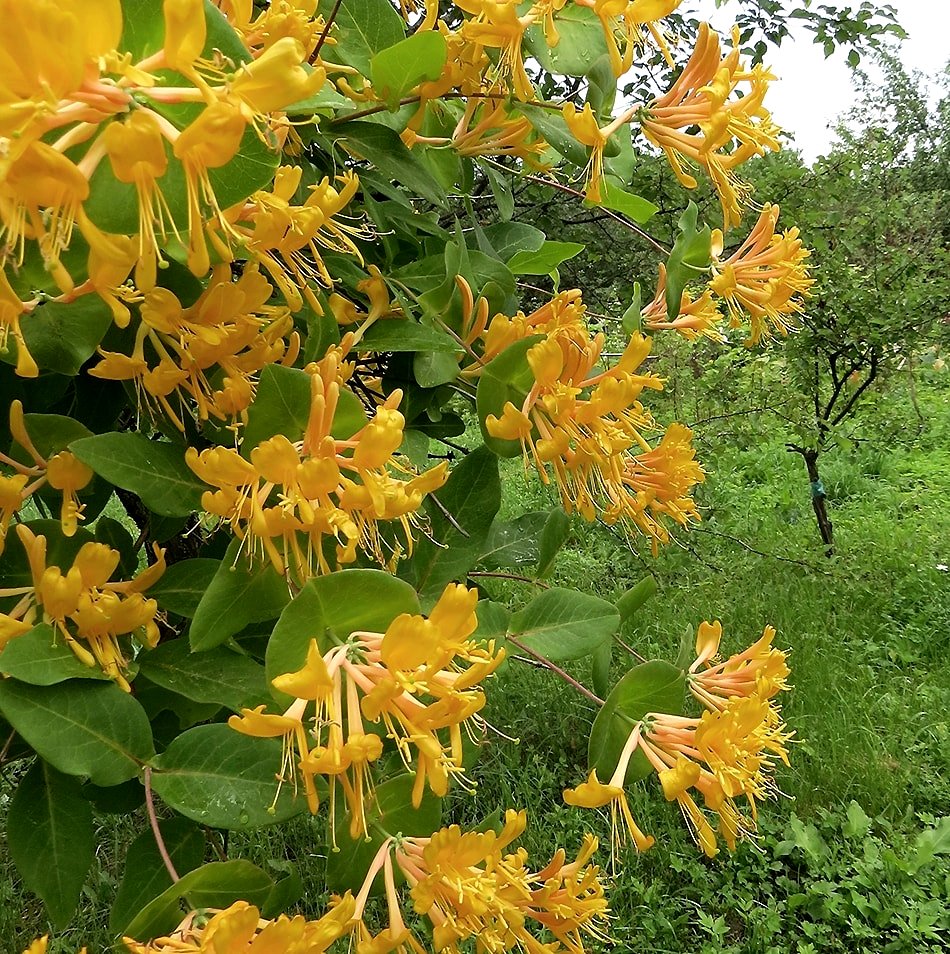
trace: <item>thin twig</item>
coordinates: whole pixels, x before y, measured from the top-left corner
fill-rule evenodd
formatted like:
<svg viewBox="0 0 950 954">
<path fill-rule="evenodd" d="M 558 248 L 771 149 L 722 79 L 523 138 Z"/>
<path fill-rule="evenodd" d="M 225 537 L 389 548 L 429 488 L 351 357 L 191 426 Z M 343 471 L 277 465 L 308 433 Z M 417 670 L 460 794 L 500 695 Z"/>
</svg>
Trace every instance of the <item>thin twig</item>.
<svg viewBox="0 0 950 954">
<path fill-rule="evenodd" d="M 2 766 L 5 760 L 16 734 L 14 729 L 7 738 L 0 753 L 0 766 Z"/>
<path fill-rule="evenodd" d="M 705 533 L 728 539 L 748 551 L 757 555 L 800 566 L 825 575 L 831 575 L 828 571 L 807 562 L 781 556 L 759 550 L 737 537 L 705 527 L 695 526 L 690 529 L 694 533 Z"/>
<path fill-rule="evenodd" d="M 467 538 L 471 535 L 458 523 L 454 517 L 442 503 L 438 499 L 434 493 L 430 493 L 427 499 L 434 503 L 451 526 Z"/>
<path fill-rule="evenodd" d="M 514 636 L 508 635 L 507 641 L 518 647 L 522 651 L 531 656 L 570 685 L 587 698 L 601 707 L 605 704 L 603 700 L 546 657 L 526 645 Z"/>
<path fill-rule="evenodd" d="M 469 571 L 468 577 L 481 577 L 505 579 L 514 581 L 534 584 L 541 588 L 546 589 L 550 588 L 548 584 L 540 580 L 520 575 L 500 572 L 480 571 Z"/>
<path fill-rule="evenodd" d="M 144 782 L 146 806 L 150 824 L 160 856 L 173 883 L 177 883 L 180 878 L 169 854 L 163 839 L 156 814 L 152 795 L 151 782 L 151 766 L 144 766 Z"/>
<path fill-rule="evenodd" d="M 670 250 L 648 233 L 631 221 L 627 217 L 601 206 L 599 209 L 603 212 L 604 216 L 610 218 L 647 241 L 651 246 L 665 256 L 669 256 Z M 528 181 L 547 186 L 561 191 L 580 199 L 586 199 L 585 193 L 552 179 L 530 174 L 523 177 Z"/>
<path fill-rule="evenodd" d="M 330 29 L 333 24 L 341 6 L 343 0 L 336 0 L 336 1 L 325 23 L 325 25 L 312 54 L 309 59 L 309 63 L 312 64 L 316 61 L 322 48 L 328 37 Z"/>
<path fill-rule="evenodd" d="M 632 656 L 642 662 L 647 662 L 647 659 L 641 655 L 625 642 L 618 637 L 614 637 L 615 641 Z"/>
</svg>

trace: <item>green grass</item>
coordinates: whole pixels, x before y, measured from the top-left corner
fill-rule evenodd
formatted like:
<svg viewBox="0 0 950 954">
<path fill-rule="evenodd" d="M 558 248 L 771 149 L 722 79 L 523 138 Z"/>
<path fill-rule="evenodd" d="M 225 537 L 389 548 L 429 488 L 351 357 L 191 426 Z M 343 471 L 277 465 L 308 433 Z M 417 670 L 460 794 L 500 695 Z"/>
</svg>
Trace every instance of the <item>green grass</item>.
<svg viewBox="0 0 950 954">
<path fill-rule="evenodd" d="M 709 477 L 699 496 L 704 515 L 702 526 L 653 558 L 638 556 L 605 528 L 576 521 L 551 581 L 615 599 L 650 571 L 661 589 L 621 635 L 644 656 L 673 658 L 684 630 L 707 618 L 723 620 L 726 652 L 741 649 L 772 623 L 791 654 L 792 685 L 783 713 L 797 737 L 790 767 L 776 781 L 787 797 L 763 806 L 761 839 L 708 862 L 697 853 L 675 808 L 666 803 L 652 778 L 632 793 L 632 809 L 658 843 L 647 855 L 622 854 L 610 876 L 617 951 L 774 954 L 939 952 L 950 947 L 950 879 L 936 861 L 917 864 L 939 817 L 950 814 L 950 666 L 950 530 L 950 375 L 921 381 L 920 401 L 929 425 L 919 435 L 912 409 L 891 396 L 876 440 L 827 455 L 823 472 L 836 532 L 837 556 L 824 558 L 811 510 L 808 485 L 800 459 L 786 452 L 779 421 L 736 422 L 730 440 L 723 436 L 702 446 Z M 528 809 L 530 826 L 523 842 L 539 867 L 559 845 L 574 851 L 589 828 L 608 841 L 610 828 L 602 814 L 565 808 L 560 791 L 582 780 L 593 705 L 551 675 L 512 660 L 489 686 L 488 721 L 519 744 L 495 737 L 473 768 L 477 798 L 456 790 L 448 804 L 450 820 L 469 824 L 509 805 Z M 63 935 L 56 951 L 73 951 L 82 939 L 94 953 L 107 946 L 106 911 L 122 872 L 124 847 L 146 824 L 141 813 L 102 820 L 103 840 L 75 927 Z M 296 863 L 306 883 L 303 910 L 316 915 L 325 901 L 321 880 L 326 849 L 320 825 L 302 819 L 287 827 L 231 838 L 228 853 L 261 862 L 283 856 Z M 18 952 L 44 925 L 40 905 L 23 892 L 6 857 L 0 882 L 0 950 Z M 508 516 L 554 504 L 547 492 L 514 461 L 506 463 L 504 509 Z M 493 598 L 524 602 L 535 590 L 525 583 L 484 580 Z M 617 678 L 634 661 L 618 645 L 613 658 Z M 573 674 L 589 682 L 588 669 L 578 663 Z"/>
</svg>

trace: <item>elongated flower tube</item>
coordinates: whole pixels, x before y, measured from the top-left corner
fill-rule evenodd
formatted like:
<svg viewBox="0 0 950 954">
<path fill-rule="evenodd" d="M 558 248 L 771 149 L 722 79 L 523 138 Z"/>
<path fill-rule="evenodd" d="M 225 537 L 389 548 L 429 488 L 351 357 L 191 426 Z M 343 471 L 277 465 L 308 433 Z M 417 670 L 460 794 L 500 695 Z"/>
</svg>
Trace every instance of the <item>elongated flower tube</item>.
<svg viewBox="0 0 950 954">
<path fill-rule="evenodd" d="M 641 317 L 644 327 L 651 331 L 674 330 L 691 342 L 703 337 L 720 343 L 725 339 L 717 327 L 722 318 L 709 288 L 705 289 L 695 300 L 687 289 L 683 290 L 677 316 L 671 321 L 668 316 L 666 298 L 666 286 L 667 274 L 665 265 L 660 263 L 658 284 L 654 298 L 641 312 Z"/>
<path fill-rule="evenodd" d="M 157 603 L 141 595 L 165 572 L 164 551 L 155 546 L 155 562 L 132 580 L 110 582 L 119 564 L 120 554 L 102 543 L 85 543 L 67 569 L 47 564 L 47 541 L 45 536 L 35 534 L 24 524 L 19 524 L 16 531 L 28 559 L 32 581 L 31 585 L 0 590 L 0 596 L 20 597 L 18 602 L 7 614 L 0 614 L 0 646 L 43 621 L 50 623 L 81 662 L 90 667 L 98 666 L 125 691 L 131 691 L 124 674 L 129 664 L 120 639 L 131 635 L 143 646 L 154 647 L 160 638 L 156 621 Z"/>
<path fill-rule="evenodd" d="M 751 189 L 736 177 L 735 169 L 750 157 L 779 149 L 778 131 L 763 103 L 765 93 L 774 76 L 758 64 L 750 69 L 740 63 L 738 27 L 733 32 L 733 50 L 722 58 L 718 35 L 705 23 L 700 26 L 697 44 L 689 61 L 669 91 L 655 100 L 644 113 L 642 124 L 646 137 L 664 151 L 679 181 L 687 188 L 695 188 L 697 183 L 689 170 L 698 166 L 706 170 L 720 198 L 725 229 L 738 223 Z M 739 85 L 749 85 L 740 98 L 730 98 Z"/>
<path fill-rule="evenodd" d="M 466 20 L 461 29 L 462 36 L 477 47 L 499 50 L 497 73 L 500 81 L 510 85 L 516 97 L 523 102 L 534 99 L 534 88 L 524 66 L 522 47 L 525 31 L 535 22 L 536 16 L 532 10 L 519 16 L 517 0 L 460 0 L 457 5 L 466 12 L 473 15 L 472 19 Z"/>
<path fill-rule="evenodd" d="M 395 618 L 384 633 L 359 631 L 323 650 L 312 640 L 303 667 L 274 679 L 274 687 L 294 699 L 282 715 L 267 713 L 262 706 L 231 717 L 229 724 L 235 730 L 254 737 L 282 737 L 284 752 L 279 778 L 296 786 L 301 779 L 309 810 L 315 813 L 319 806 L 315 777 L 325 776 L 331 789 L 331 815 L 340 789 L 350 814 L 350 837 L 361 838 L 366 831 L 366 801 L 373 789 L 372 764 L 382 756 L 385 739 L 391 741 L 406 769 L 415 773 L 413 803 L 418 806 L 427 787 L 439 796 L 446 795 L 451 778 L 462 778 L 462 733 L 485 704 L 485 695 L 479 684 L 495 670 L 506 654 L 471 638 L 477 625 L 477 592 L 450 583 L 427 617 L 403 613 Z"/>
<path fill-rule="evenodd" d="M 749 697 L 755 695 L 770 701 L 781 692 L 789 688 L 787 681 L 789 673 L 786 653 L 773 645 L 775 630 L 770 626 L 765 627 L 762 636 L 748 648 L 721 662 L 715 662 L 722 634 L 721 623 L 702 622 L 698 628 L 695 660 L 689 668 L 687 679 L 690 691 L 703 706 L 712 711 L 722 711 L 734 697 Z"/>
<path fill-rule="evenodd" d="M 718 230 L 712 234 L 713 277 L 708 285 L 712 293 L 725 301 L 732 327 L 743 327 L 747 316 L 750 324 L 749 344 L 753 345 L 776 332 L 785 335 L 797 325 L 799 317 L 804 311 L 804 302 L 814 281 L 809 275 L 808 259 L 811 253 L 803 244 L 797 228 L 793 227 L 780 234 L 775 231 L 780 210 L 778 205 L 765 204 L 751 233 L 736 250 L 726 258 L 723 249 L 723 234 Z"/>
</svg>

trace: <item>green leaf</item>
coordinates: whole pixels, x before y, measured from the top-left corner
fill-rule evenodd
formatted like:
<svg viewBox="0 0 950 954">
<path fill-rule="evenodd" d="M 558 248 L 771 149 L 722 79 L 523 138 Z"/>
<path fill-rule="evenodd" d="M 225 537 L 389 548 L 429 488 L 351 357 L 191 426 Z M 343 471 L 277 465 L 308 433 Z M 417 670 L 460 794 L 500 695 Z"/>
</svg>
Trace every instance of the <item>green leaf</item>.
<svg viewBox="0 0 950 954">
<path fill-rule="evenodd" d="M 40 414 L 26 413 L 24 419 L 27 433 L 42 457 L 49 458 L 67 448 L 72 441 L 86 437 L 93 436 L 93 432 L 80 422 L 72 418 L 56 414 Z"/>
<path fill-rule="evenodd" d="M 610 676 L 613 653 L 613 640 L 606 640 L 597 647 L 592 656 L 592 687 L 595 694 L 604 699 L 608 694 L 610 689 Z"/>
<path fill-rule="evenodd" d="M 413 361 L 413 372 L 417 383 L 424 388 L 434 388 L 450 382 L 456 379 L 460 371 L 458 356 L 441 352 L 425 351 L 419 351 L 414 354 Z"/>
<path fill-rule="evenodd" d="M 303 666 L 311 640 L 316 639 L 322 652 L 340 644 L 354 631 L 384 632 L 392 620 L 402 613 L 418 614 L 421 610 L 417 595 L 410 585 L 381 570 L 369 569 L 348 569 L 310 580 L 284 609 L 268 643 L 265 660 L 268 685 L 279 675 L 296 671 Z M 281 700 L 288 697 L 274 692 Z"/>
<path fill-rule="evenodd" d="M 593 9 L 576 5 L 569 5 L 558 11 L 556 21 L 559 40 L 555 46 L 549 46 L 540 22 L 528 28 L 525 34 L 525 46 L 545 70 L 556 75 L 585 76 L 593 63 L 607 54 L 607 46 L 604 37 L 604 29 Z"/>
<path fill-rule="evenodd" d="M 639 282 L 635 282 L 633 288 L 633 296 L 630 304 L 621 317 L 621 325 L 625 334 L 630 335 L 639 332 L 643 330 L 641 287 Z"/>
<path fill-rule="evenodd" d="M 244 859 L 221 862 L 213 862 L 191 871 L 153 900 L 133 918 L 125 930 L 125 935 L 141 940 L 146 940 L 171 933 L 189 911 L 204 908 L 224 909 L 240 899 L 259 907 L 264 904 L 273 888 L 273 881 L 264 871 Z"/>
<path fill-rule="evenodd" d="M 311 377 L 303 370 L 271 364 L 262 370 L 255 398 L 248 411 L 248 421 L 244 430 L 242 446 L 246 453 L 265 440 L 278 434 L 282 434 L 292 441 L 299 441 L 303 436 L 309 417 L 311 405 Z"/>
<path fill-rule="evenodd" d="M 579 659 L 593 652 L 616 632 L 620 621 L 619 613 L 613 605 L 597 597 L 560 587 L 546 590 L 510 618 L 508 634 L 538 653 L 553 661 Z"/>
<path fill-rule="evenodd" d="M 137 494 L 148 509 L 162 516 L 186 516 L 201 508 L 201 494 L 209 488 L 190 469 L 185 462 L 183 444 L 151 440 L 141 434 L 111 432 L 71 442 L 69 449 L 95 472 L 116 486 Z"/>
<path fill-rule="evenodd" d="M 447 58 L 447 47 L 445 38 L 434 30 L 416 33 L 375 54 L 370 61 L 370 77 L 375 92 L 394 110 L 398 109 L 400 99 L 423 80 L 435 80 L 440 77 Z"/>
<path fill-rule="evenodd" d="M 852 800 L 848 807 L 846 814 L 846 819 L 842 830 L 846 837 L 853 838 L 864 838 L 870 829 L 871 821 L 857 801 Z"/>
<path fill-rule="evenodd" d="M 10 855 L 26 886 L 43 900 L 48 916 L 58 931 L 64 929 L 78 905 L 81 891 L 94 857 L 95 841 L 91 804 L 80 794 L 78 781 L 60 773 L 39 758 L 20 782 L 10 804 L 6 830 Z"/>
<path fill-rule="evenodd" d="M 561 508 L 550 511 L 539 542 L 539 552 L 536 573 L 537 578 L 541 579 L 549 573 L 560 550 L 566 542 L 570 532 L 571 522 L 570 518 Z"/>
<path fill-rule="evenodd" d="M 523 514 L 513 520 L 501 521 L 496 518 L 490 529 L 484 551 L 479 558 L 479 566 L 487 570 L 533 566 L 537 564 L 540 556 L 540 541 L 550 516 L 547 511 Z"/>
<path fill-rule="evenodd" d="M 931 863 L 937 856 L 950 854 L 950 816 L 945 816 L 937 820 L 935 827 L 919 833 L 915 843 L 916 853 L 911 863 L 915 871 Z"/>
<path fill-rule="evenodd" d="M 141 765 L 153 755 L 154 751 L 148 718 L 138 701 L 112 683 L 106 685 L 84 681 L 71 681 L 48 687 L 32 686 L 9 679 L 0 682 L 0 709 L 7 720 L 38 754 L 60 771 L 70 775 L 87 776 L 97 785 L 108 786 L 118 784 L 137 775 Z"/>
<path fill-rule="evenodd" d="M 22 320 L 21 327 L 28 350 L 40 368 L 69 376 L 78 374 L 83 364 L 92 356 L 113 322 L 112 313 L 104 301 L 94 295 L 86 295 L 69 304 L 46 300 L 29 315 Z M 4 360 L 14 363 L 15 359 L 12 346 L 4 355 Z"/>
<path fill-rule="evenodd" d="M 32 685 L 47 686 L 77 678 L 111 681 L 101 669 L 84 665 L 68 647 L 63 639 L 47 623 L 39 623 L 30 631 L 9 641 L 0 654 L 0 673 Z"/>
<path fill-rule="evenodd" d="M 140 672 L 153 682 L 196 702 L 214 702 L 238 712 L 243 708 L 251 708 L 269 701 L 270 697 L 265 679 L 264 667 L 250 658 L 220 647 L 199 653 L 191 653 L 187 640 L 177 639 L 162 644 L 141 657 Z"/>
<path fill-rule="evenodd" d="M 599 778 L 604 781 L 610 778 L 616 768 L 623 747 L 635 725 L 649 712 L 680 714 L 683 710 L 685 694 L 685 673 L 665 661 L 651 661 L 635 667 L 626 673 L 612 690 L 594 721 L 589 742 L 588 754 L 589 768 L 597 770 Z M 630 761 L 625 780 L 628 784 L 646 777 L 654 770 L 640 751 Z"/>
<path fill-rule="evenodd" d="M 503 223 L 510 222 L 514 212 L 514 198 L 512 193 L 510 176 L 496 167 L 486 162 L 478 162 L 482 169 L 487 176 L 498 213 Z"/>
<path fill-rule="evenodd" d="M 154 833 L 148 828 L 134 839 L 126 853 L 123 877 L 118 886 L 110 912 L 109 929 L 113 935 L 122 935 L 141 910 L 170 887 L 173 883 L 157 847 Z M 159 824 L 161 836 L 176 871 L 181 876 L 199 867 L 204 857 L 205 837 L 203 830 L 191 821 L 177 817 L 163 820 Z"/>
<path fill-rule="evenodd" d="M 622 624 L 628 622 L 636 613 L 657 591 L 657 584 L 655 579 L 652 575 L 648 575 L 634 586 L 626 591 L 616 603 Z"/>
<path fill-rule="evenodd" d="M 559 111 L 554 111 L 538 106 L 526 104 L 519 104 L 518 108 L 528 120 L 536 131 L 550 146 L 580 169 L 585 168 L 588 162 L 587 149 L 577 142 Z"/>
<path fill-rule="evenodd" d="M 454 470 L 445 486 L 434 494 L 441 506 L 427 502 L 431 536 L 418 540 L 411 560 L 403 565 L 406 577 L 420 594 L 424 604 L 434 602 L 450 581 L 464 579 L 484 548 L 491 524 L 500 506 L 501 492 L 497 458 L 486 448 L 482 447 L 470 453 Z"/>
<path fill-rule="evenodd" d="M 405 23 L 387 0 L 343 0 L 336 12 L 333 35 L 337 43 L 333 46 L 335 61 L 357 68 L 368 79 L 371 74 L 371 61 L 375 54 L 392 46 L 402 40 L 405 35 Z M 320 0 L 318 11 L 329 23 L 335 5 L 334 0 Z"/>
<path fill-rule="evenodd" d="M 258 560 L 251 564 L 240 540 L 235 540 L 229 545 L 226 555 L 196 608 L 189 633 L 190 648 L 197 653 L 219 645 L 251 623 L 263 622 L 277 617 L 290 598 L 287 581 L 278 575 L 270 563 Z"/>
<path fill-rule="evenodd" d="M 193 617 L 202 597 L 214 578 L 221 565 L 221 561 L 207 558 L 194 558 L 180 561 L 169 566 L 159 580 L 148 589 L 148 597 L 156 600 L 162 609 L 190 619 Z"/>
<path fill-rule="evenodd" d="M 517 252 L 534 252 L 541 248 L 545 240 L 545 234 L 540 230 L 526 223 L 508 221 L 495 223 L 484 228 L 484 236 L 502 261 L 508 262 Z"/>
<path fill-rule="evenodd" d="M 247 830 L 279 823 L 306 810 L 306 802 L 302 793 L 295 798 L 293 783 L 279 785 L 277 776 L 281 773 L 281 743 L 279 739 L 249 737 L 221 722 L 188 729 L 173 740 L 166 750 L 152 761 L 152 788 L 171 808 L 201 824 L 218 828 Z"/>
<path fill-rule="evenodd" d="M 384 175 L 395 183 L 399 183 L 438 206 L 445 206 L 445 195 L 435 182 L 425 164 L 408 149 L 395 131 L 379 123 L 363 121 L 351 121 L 332 128 L 331 133 L 339 144 L 355 157 L 369 161 Z M 386 0 L 379 0 L 388 7 Z"/>
<path fill-rule="evenodd" d="M 478 382 L 476 393 L 476 407 L 484 443 L 496 455 L 502 457 L 516 457 L 522 454 L 522 446 L 519 440 L 504 440 L 493 436 L 487 431 L 486 421 L 489 416 L 501 417 L 506 403 L 510 402 L 520 408 L 534 383 L 534 376 L 526 356 L 529 349 L 542 340 L 541 336 L 532 336 L 508 347 L 484 367 Z"/>
<path fill-rule="evenodd" d="M 601 199 L 600 206 L 619 212 L 639 224 L 645 224 L 660 210 L 655 204 L 639 196 L 625 191 L 608 180 L 604 180 L 601 187 Z"/>
<path fill-rule="evenodd" d="M 687 284 L 694 280 L 708 268 L 711 260 L 711 231 L 707 225 L 701 230 L 697 231 L 698 207 L 691 201 L 678 222 L 679 234 L 667 262 L 667 276 L 666 301 L 669 320 L 674 320 L 678 317 L 683 292 Z"/>
<path fill-rule="evenodd" d="M 356 348 L 360 352 L 440 352 L 455 353 L 463 350 L 458 342 L 449 335 L 432 327 L 407 319 L 388 319 L 374 323 L 362 338 Z"/>
<path fill-rule="evenodd" d="M 478 626 L 472 637 L 482 641 L 495 640 L 502 640 L 506 635 L 511 614 L 506 605 L 490 600 L 481 599 L 477 605 Z"/>
<path fill-rule="evenodd" d="M 541 275 L 547 275 L 554 271 L 559 265 L 581 253 L 585 248 L 583 244 L 571 242 L 564 242 L 545 240 L 539 249 L 532 251 L 519 251 L 507 263 L 509 268 L 514 274 Z"/>
<path fill-rule="evenodd" d="M 366 836 L 353 839 L 350 834 L 351 814 L 337 813 L 334 839 L 340 850 L 330 852 L 327 861 L 327 883 L 331 890 L 341 893 L 348 890 L 358 893 L 371 862 L 386 837 L 400 834 L 407 837 L 426 836 L 439 829 L 441 822 L 441 801 L 427 790 L 418 809 L 412 808 L 411 795 L 415 776 L 400 775 L 376 786 L 373 796 L 366 800 Z"/>
</svg>

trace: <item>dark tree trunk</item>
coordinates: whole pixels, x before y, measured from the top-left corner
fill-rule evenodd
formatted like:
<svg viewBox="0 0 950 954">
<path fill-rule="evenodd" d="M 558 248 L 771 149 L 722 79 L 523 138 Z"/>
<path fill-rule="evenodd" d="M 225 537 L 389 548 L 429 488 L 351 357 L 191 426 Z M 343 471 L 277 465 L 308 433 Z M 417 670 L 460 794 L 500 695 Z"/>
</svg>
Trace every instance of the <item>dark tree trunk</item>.
<svg viewBox="0 0 950 954">
<path fill-rule="evenodd" d="M 812 448 L 803 448 L 796 445 L 788 445 L 789 450 L 801 455 L 804 460 L 810 484 L 812 503 L 822 541 L 825 546 L 825 555 L 829 557 L 834 554 L 833 526 L 827 511 L 826 502 L 826 497 L 817 464 L 819 450 Z"/>
<path fill-rule="evenodd" d="M 811 488 L 812 502 L 822 540 L 826 547 L 825 552 L 826 556 L 832 556 L 834 551 L 833 540 L 833 526 L 827 512 L 826 503 L 826 496 L 817 465 L 818 451 L 814 449 L 807 449 L 803 455 L 806 466 Z"/>
</svg>

